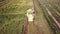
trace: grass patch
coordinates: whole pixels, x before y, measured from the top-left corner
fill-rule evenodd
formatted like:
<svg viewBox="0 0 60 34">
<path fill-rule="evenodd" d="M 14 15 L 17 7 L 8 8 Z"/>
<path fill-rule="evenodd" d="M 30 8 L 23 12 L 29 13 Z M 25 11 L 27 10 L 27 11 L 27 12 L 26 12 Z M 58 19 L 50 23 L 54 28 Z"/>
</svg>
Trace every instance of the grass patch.
<svg viewBox="0 0 60 34">
<path fill-rule="evenodd" d="M 28 0 L 11 0 L 10 2 L 0 7 L 0 34 L 22 34 L 22 30 L 25 22 L 26 17 L 25 14 L 27 9 L 32 7 L 34 5 L 29 5 L 29 3 L 32 1 Z M 28 4 L 27 6 L 26 3 L 28 3 Z"/>
</svg>

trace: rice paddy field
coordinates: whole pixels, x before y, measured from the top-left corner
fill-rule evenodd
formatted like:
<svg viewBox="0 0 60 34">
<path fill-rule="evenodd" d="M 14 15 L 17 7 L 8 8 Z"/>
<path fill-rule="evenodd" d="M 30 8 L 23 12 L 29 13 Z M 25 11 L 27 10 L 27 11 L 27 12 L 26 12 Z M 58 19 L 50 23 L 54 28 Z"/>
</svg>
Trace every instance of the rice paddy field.
<svg viewBox="0 0 60 34">
<path fill-rule="evenodd" d="M 60 1 L 58 0 L 53 1 L 55 0 L 40 0 L 40 3 L 39 1 L 37 2 L 41 5 L 39 5 L 42 9 L 45 17 L 48 23 L 52 30 L 54 34 L 60 34 L 60 29 L 57 25 L 55 20 L 54 22 L 54 19 L 49 15 L 48 11 L 50 11 L 52 15 L 58 22 L 60 25 L 60 9 L 59 11 L 60 7 Z M 48 10 L 46 10 L 47 7 Z"/>
<path fill-rule="evenodd" d="M 60 34 L 60 0 L 0 0 L 0 34 Z M 24 31 L 24 25 L 26 25 L 27 17 L 26 16 L 27 11 L 29 8 L 34 8 L 36 13 L 35 15 L 35 20 L 34 23 L 29 23 L 28 21 L 27 23 L 29 23 L 28 26 L 25 27 L 29 27 Z M 36 23 L 38 26 L 36 26 Z M 59 23 L 57 24 L 57 23 Z M 28 30 L 28 31 L 27 31 Z M 40 31 L 41 31 L 41 32 Z M 25 32 L 25 33 L 24 33 Z"/>
<path fill-rule="evenodd" d="M 33 0 L 0 0 L 0 34 L 22 34 L 23 33 L 22 30 L 23 32 L 22 28 L 23 29 L 26 18 L 25 14 L 27 9 L 30 8 L 32 8 L 33 5 L 31 4 L 33 4 L 32 1 Z"/>
</svg>

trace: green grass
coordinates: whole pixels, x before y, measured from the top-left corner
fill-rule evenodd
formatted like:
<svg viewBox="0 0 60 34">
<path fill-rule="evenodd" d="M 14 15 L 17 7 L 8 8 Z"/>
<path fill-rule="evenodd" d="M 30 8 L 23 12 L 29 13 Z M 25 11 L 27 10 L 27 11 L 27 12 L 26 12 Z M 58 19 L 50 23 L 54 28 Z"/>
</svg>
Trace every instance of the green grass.
<svg viewBox="0 0 60 34">
<path fill-rule="evenodd" d="M 30 0 L 11 0 L 10 2 L 0 7 L 0 34 L 22 34 L 24 32 L 22 32 L 26 18 L 25 14 L 27 9 L 32 7 L 34 5 L 30 4 L 32 5 L 26 5 L 28 2 L 28 4 L 32 1 Z"/>
</svg>

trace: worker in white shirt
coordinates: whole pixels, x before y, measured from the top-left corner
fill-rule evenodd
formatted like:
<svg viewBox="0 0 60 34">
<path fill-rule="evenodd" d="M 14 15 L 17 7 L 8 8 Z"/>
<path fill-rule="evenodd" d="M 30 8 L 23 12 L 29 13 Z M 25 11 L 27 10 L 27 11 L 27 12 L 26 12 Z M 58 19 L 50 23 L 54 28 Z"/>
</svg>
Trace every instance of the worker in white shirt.
<svg viewBox="0 0 60 34">
<path fill-rule="evenodd" d="M 29 22 L 33 22 L 34 18 L 34 9 L 28 9 L 27 12 L 27 17 Z"/>
</svg>

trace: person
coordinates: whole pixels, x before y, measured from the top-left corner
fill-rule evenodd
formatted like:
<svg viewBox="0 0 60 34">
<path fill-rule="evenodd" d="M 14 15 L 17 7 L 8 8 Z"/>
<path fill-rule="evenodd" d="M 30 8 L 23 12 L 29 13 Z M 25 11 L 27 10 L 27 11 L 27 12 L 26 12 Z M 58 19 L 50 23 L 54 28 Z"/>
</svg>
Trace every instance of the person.
<svg viewBox="0 0 60 34">
<path fill-rule="evenodd" d="M 33 22 L 34 20 L 34 10 L 35 9 L 31 8 L 27 10 L 27 17 L 29 22 Z"/>
</svg>

